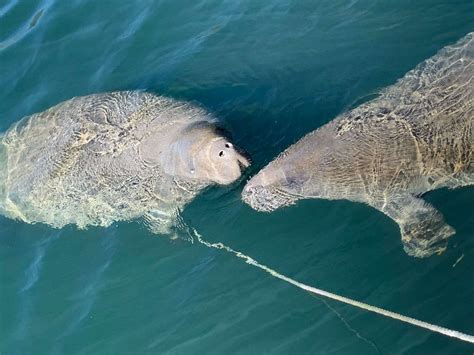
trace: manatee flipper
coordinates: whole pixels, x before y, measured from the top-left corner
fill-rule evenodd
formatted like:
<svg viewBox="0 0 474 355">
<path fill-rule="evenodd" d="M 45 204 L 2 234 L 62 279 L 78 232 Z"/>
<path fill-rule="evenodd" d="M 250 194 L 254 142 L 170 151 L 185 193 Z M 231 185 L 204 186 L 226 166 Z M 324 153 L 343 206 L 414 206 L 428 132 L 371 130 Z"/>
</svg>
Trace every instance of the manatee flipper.
<svg viewBox="0 0 474 355">
<path fill-rule="evenodd" d="M 404 249 L 408 255 L 419 257 L 427 257 L 437 253 L 442 253 L 446 248 L 446 239 L 455 234 L 455 230 L 445 222 L 442 214 L 428 203 L 421 199 L 408 194 L 394 197 L 389 197 L 381 203 L 374 206 L 398 223 L 401 232 Z"/>
</svg>

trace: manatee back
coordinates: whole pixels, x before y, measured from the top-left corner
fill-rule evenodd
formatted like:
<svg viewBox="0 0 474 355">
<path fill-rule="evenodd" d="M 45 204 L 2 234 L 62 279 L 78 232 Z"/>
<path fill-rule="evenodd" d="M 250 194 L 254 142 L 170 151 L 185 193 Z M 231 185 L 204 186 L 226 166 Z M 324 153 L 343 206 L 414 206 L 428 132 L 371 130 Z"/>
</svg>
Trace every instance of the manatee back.
<svg viewBox="0 0 474 355">
<path fill-rule="evenodd" d="M 472 62 L 474 59 L 474 32 L 468 34 L 455 43 L 447 46 L 438 51 L 435 55 L 427 59 L 419 64 L 398 81 L 396 85 L 388 89 L 387 93 L 392 90 L 398 91 L 397 86 L 401 89 L 403 93 L 413 95 L 413 93 L 422 91 L 425 92 L 429 91 L 434 95 L 439 95 L 446 96 L 447 91 L 441 92 L 434 88 L 443 88 L 447 89 L 452 85 L 458 86 L 463 86 L 470 81 L 473 71 Z M 412 96 L 412 100 L 416 100 L 416 96 Z M 404 98 L 407 100 L 409 96 Z"/>
<path fill-rule="evenodd" d="M 434 56 L 421 63 L 407 74 L 394 85 L 388 88 L 383 94 L 383 98 L 396 104 L 393 114 L 404 118 L 411 123 L 418 125 L 420 121 L 447 129 L 458 127 L 474 120 L 473 110 L 474 90 L 474 32 L 468 34 L 456 43 L 442 49 Z"/>
<path fill-rule="evenodd" d="M 445 47 L 434 56 L 421 63 L 393 85 L 383 90 L 377 98 L 341 115 L 327 126 L 325 130 L 329 137 L 336 136 L 336 142 L 343 142 L 347 145 L 368 145 L 361 156 L 371 156 L 375 159 L 383 156 L 387 163 L 383 167 L 397 167 L 402 162 L 410 162 L 411 175 L 421 175 L 435 181 L 433 187 L 449 184 L 453 174 L 466 173 L 471 174 L 474 170 L 474 82 L 474 33 L 470 33 L 453 45 Z M 320 140 L 322 131 L 318 136 Z"/>
<path fill-rule="evenodd" d="M 411 124 L 439 125 L 456 128 L 458 123 L 473 120 L 474 78 L 474 32 L 468 34 L 456 43 L 442 49 L 434 56 L 419 64 L 394 84 L 382 90 L 377 98 L 361 105 L 338 117 L 338 136 L 354 129 L 363 129 L 363 126 L 379 125 L 384 126 L 388 120 L 402 120 Z"/>
<path fill-rule="evenodd" d="M 421 155 L 419 159 L 422 175 L 428 177 L 430 181 L 434 181 L 433 188 L 440 186 L 456 186 L 473 183 L 474 161 L 474 32 L 467 35 L 456 43 L 441 50 L 433 57 L 423 62 L 407 74 L 395 85 L 387 90 L 385 97 L 396 104 L 392 112 L 393 117 L 398 117 L 406 121 L 410 129 L 410 133 L 416 141 Z"/>
</svg>

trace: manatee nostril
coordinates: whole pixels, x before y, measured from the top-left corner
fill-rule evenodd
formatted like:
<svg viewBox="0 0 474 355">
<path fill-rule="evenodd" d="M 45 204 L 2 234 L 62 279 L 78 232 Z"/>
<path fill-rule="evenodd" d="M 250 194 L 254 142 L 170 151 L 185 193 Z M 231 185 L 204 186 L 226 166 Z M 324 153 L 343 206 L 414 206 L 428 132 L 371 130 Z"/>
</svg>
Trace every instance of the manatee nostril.
<svg viewBox="0 0 474 355">
<path fill-rule="evenodd" d="M 222 151 L 220 151 L 219 154 L 220 157 L 224 156 L 224 152 Z"/>
<path fill-rule="evenodd" d="M 232 144 L 230 143 L 226 143 L 225 146 L 227 148 L 231 148 L 232 146 Z"/>
</svg>

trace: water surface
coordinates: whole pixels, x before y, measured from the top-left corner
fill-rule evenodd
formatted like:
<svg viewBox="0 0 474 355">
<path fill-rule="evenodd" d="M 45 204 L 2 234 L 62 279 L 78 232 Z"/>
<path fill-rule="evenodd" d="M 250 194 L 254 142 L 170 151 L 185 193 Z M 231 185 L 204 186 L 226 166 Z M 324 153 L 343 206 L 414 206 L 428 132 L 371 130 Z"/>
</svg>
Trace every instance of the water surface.
<svg viewBox="0 0 474 355">
<path fill-rule="evenodd" d="M 238 143 L 253 156 L 252 174 L 304 134 L 331 120 L 339 113 L 367 99 L 444 46 L 474 30 L 474 1 L 286 0 L 109 1 L 5 0 L 0 1 L 0 132 L 25 115 L 37 112 L 70 97 L 111 90 L 143 89 L 181 99 L 197 101 L 220 117 Z M 473 354 L 473 346 L 331 301 L 325 303 L 226 254 L 195 244 L 153 236 L 139 223 L 119 223 L 107 229 L 76 230 L 73 226 L 58 231 L 43 225 L 27 225 L 0 217 L 0 353 L 10 354 L 378 354 Z M 194 201 L 183 213 L 183 218 L 209 240 L 223 242 L 300 281 L 443 326 L 474 334 L 474 208 L 474 188 L 437 191 L 426 196 L 458 231 L 444 255 L 421 260 L 404 255 L 397 225 L 374 209 L 345 201 L 305 201 L 270 214 L 257 213 L 240 201 L 241 184 L 224 189 L 211 189 Z"/>
</svg>

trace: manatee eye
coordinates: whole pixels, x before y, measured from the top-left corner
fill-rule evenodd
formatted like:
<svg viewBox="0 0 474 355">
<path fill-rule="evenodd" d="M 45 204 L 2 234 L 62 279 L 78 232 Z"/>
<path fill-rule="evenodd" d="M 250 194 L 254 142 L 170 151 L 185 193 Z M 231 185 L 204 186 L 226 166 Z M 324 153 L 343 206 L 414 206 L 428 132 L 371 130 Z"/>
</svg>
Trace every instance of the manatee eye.
<svg viewBox="0 0 474 355">
<path fill-rule="evenodd" d="M 219 154 L 220 157 L 224 156 L 224 151 L 220 151 Z"/>
</svg>

